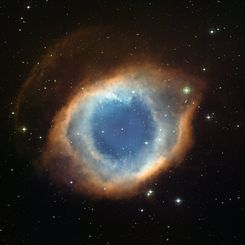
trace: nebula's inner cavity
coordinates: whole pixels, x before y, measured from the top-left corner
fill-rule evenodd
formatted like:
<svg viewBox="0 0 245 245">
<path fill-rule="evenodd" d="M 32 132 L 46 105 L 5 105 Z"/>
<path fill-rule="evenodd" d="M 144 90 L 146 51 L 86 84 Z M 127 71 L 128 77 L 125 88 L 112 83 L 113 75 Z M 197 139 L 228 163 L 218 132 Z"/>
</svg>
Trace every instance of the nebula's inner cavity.
<svg viewBox="0 0 245 245">
<path fill-rule="evenodd" d="M 153 143 L 156 125 L 155 124 L 150 110 L 146 103 L 137 95 L 133 96 L 127 93 L 122 96 L 119 95 L 117 98 L 105 99 L 97 105 L 91 118 L 91 126 L 93 138 L 96 147 L 99 152 L 106 155 L 112 159 L 119 161 L 132 161 L 140 155 L 147 148 L 151 148 Z"/>
<path fill-rule="evenodd" d="M 81 165 L 89 164 L 89 167 L 98 174 L 103 181 L 116 180 L 123 178 L 130 180 L 139 173 L 153 166 L 161 157 L 165 157 L 176 142 L 178 129 L 179 115 L 173 113 L 176 109 L 178 105 L 171 103 L 171 99 L 166 99 L 163 92 L 167 89 L 162 89 L 160 95 L 158 89 L 153 89 L 144 75 L 145 80 L 137 78 L 132 77 L 120 80 L 112 85 L 104 86 L 103 89 L 91 90 L 86 93 L 83 98 L 77 95 L 73 112 L 71 114 L 66 134 L 69 144 L 81 160 Z"/>
</svg>

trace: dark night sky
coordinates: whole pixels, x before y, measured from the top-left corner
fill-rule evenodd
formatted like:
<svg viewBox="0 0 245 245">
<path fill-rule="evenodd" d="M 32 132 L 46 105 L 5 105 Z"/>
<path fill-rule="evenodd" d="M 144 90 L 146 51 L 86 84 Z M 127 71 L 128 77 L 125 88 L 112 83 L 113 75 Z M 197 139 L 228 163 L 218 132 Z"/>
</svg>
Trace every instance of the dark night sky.
<svg viewBox="0 0 245 245">
<path fill-rule="evenodd" d="M 0 244 L 12 245 L 17 244 L 55 244 L 117 244 L 215 244 L 244 244 L 245 197 L 244 158 L 245 133 L 244 129 L 245 57 L 244 49 L 245 33 L 245 1 L 143 1 L 58 1 L 53 0 L 27 1 L 10 1 L 4 0 L 0 2 L 1 67 L 0 100 L 2 104 L 0 116 L 1 123 L 0 200 Z M 110 26 L 110 30 L 128 30 L 136 35 L 147 32 L 152 44 L 156 38 L 163 45 L 158 51 L 166 54 L 165 65 L 173 68 L 178 67 L 191 72 L 205 80 L 207 84 L 207 91 L 198 111 L 194 124 L 195 145 L 185 158 L 184 162 L 177 168 L 172 168 L 146 186 L 138 196 L 128 199 L 114 201 L 106 200 L 92 200 L 86 197 L 55 186 L 50 179 L 37 173 L 30 158 L 26 155 L 19 154 L 19 145 L 22 137 L 29 138 L 14 126 L 16 98 L 23 82 L 34 65 L 44 53 L 47 47 L 53 44 L 58 39 L 76 30 L 94 26 L 99 27 Z M 153 190 L 153 194 L 147 197 L 147 190 Z M 144 42 L 144 34 L 139 38 Z"/>
</svg>

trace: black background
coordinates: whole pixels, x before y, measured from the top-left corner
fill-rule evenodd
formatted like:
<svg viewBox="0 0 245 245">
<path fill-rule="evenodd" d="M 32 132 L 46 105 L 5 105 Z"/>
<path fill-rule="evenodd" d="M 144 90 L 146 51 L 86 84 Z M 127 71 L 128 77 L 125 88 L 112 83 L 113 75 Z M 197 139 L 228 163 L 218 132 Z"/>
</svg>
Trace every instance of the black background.
<svg viewBox="0 0 245 245">
<path fill-rule="evenodd" d="M 0 227 L 0 244 L 142 244 L 244 244 L 245 197 L 244 164 L 244 112 L 245 72 L 244 68 L 245 1 L 237 1 L 101 1 L 9 1 L 0 1 L 1 49 L 1 72 L 0 85 L 1 115 Z M 196 142 L 193 149 L 186 157 L 181 166 L 171 169 L 148 185 L 136 197 L 119 201 L 93 200 L 54 186 L 49 179 L 39 175 L 33 167 L 30 158 L 17 153 L 16 136 L 24 133 L 14 127 L 16 97 L 28 73 L 49 45 L 53 44 L 58 38 L 80 29 L 100 25 L 116 29 L 130 27 L 137 35 L 146 30 L 155 38 L 162 41 L 162 49 L 158 52 L 165 52 L 168 67 L 180 67 L 194 72 L 207 81 L 207 91 L 198 111 L 194 126 Z M 154 191 L 152 196 L 147 197 L 146 193 L 150 188 Z M 176 198 L 181 198 L 182 204 L 176 204 Z M 216 33 L 210 33 L 213 27 Z"/>
</svg>

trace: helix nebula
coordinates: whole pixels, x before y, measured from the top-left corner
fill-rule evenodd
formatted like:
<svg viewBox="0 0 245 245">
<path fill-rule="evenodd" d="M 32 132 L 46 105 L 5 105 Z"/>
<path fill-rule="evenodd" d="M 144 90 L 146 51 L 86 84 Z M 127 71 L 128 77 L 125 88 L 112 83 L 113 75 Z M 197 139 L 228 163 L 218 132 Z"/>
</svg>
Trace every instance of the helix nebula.
<svg viewBox="0 0 245 245">
<path fill-rule="evenodd" d="M 26 125 L 34 132 L 42 132 L 43 139 L 41 143 L 32 142 L 27 148 L 32 153 L 38 170 L 48 175 L 50 179 L 58 185 L 71 187 L 73 191 L 98 198 L 122 198 L 136 195 L 144 184 L 160 174 L 164 174 L 168 169 L 182 162 L 186 154 L 193 144 L 192 124 L 196 110 L 200 102 L 204 88 L 203 82 L 193 74 L 184 71 L 180 67 L 170 68 L 164 64 L 164 54 L 159 50 L 160 44 L 156 46 L 158 50 L 153 46 L 155 41 L 145 37 L 143 42 L 136 34 L 128 33 L 127 39 L 118 32 L 93 28 L 72 33 L 56 41 L 39 60 L 24 83 L 20 92 L 17 103 L 17 126 Z"/>
</svg>

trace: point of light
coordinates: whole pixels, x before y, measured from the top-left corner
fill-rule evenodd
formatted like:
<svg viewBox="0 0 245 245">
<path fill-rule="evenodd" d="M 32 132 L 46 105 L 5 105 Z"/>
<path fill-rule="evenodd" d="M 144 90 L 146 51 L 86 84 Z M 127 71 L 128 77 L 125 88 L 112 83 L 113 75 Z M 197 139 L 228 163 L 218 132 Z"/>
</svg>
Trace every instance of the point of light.
<svg viewBox="0 0 245 245">
<path fill-rule="evenodd" d="M 219 31 L 219 28 L 210 28 L 208 31 L 209 35 L 213 36 L 214 35 L 218 32 L 216 31 Z"/>
<path fill-rule="evenodd" d="M 183 93 L 183 94 L 187 95 L 191 93 L 191 88 L 188 86 L 186 86 L 182 89 Z"/>
<path fill-rule="evenodd" d="M 211 115 L 207 114 L 209 115 L 206 115 L 206 119 L 209 120 L 213 119 L 212 118 Z"/>
<path fill-rule="evenodd" d="M 148 197 L 152 196 L 153 192 L 154 191 L 150 189 L 150 191 L 149 189 L 146 193 L 147 197 Z"/>
<path fill-rule="evenodd" d="M 27 128 L 26 127 L 22 127 L 21 130 L 24 134 L 27 130 Z"/>
<path fill-rule="evenodd" d="M 183 201 L 181 198 L 176 198 L 175 201 L 176 205 L 181 205 Z"/>
</svg>

